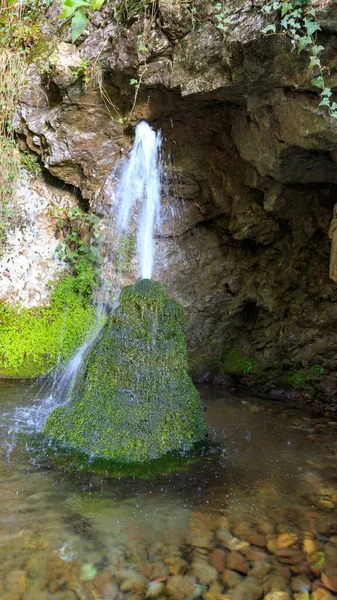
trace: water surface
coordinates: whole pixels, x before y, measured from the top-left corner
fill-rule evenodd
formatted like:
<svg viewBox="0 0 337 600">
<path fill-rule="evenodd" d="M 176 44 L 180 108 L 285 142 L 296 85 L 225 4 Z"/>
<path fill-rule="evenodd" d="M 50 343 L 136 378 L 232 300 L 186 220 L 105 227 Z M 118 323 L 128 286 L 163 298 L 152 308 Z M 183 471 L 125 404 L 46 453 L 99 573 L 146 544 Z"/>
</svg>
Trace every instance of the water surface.
<svg viewBox="0 0 337 600">
<path fill-rule="evenodd" d="M 322 573 L 313 574 L 309 557 L 303 549 L 306 536 L 318 541 L 317 551 L 332 555 L 335 546 L 337 566 L 337 424 L 324 417 L 318 418 L 283 405 L 230 394 L 218 389 L 205 387 L 200 390 L 210 439 L 221 446 L 217 456 L 210 455 L 182 470 L 149 478 L 111 477 L 64 469 L 48 458 L 31 454 L 27 440 L 14 440 L 14 407 L 31 406 L 37 390 L 26 383 L 0 382 L 0 424 L 1 446 L 0 469 L 0 597 L 20 600 L 126 598 L 160 597 L 161 593 L 175 599 L 194 597 L 211 598 L 212 586 L 218 585 L 218 597 L 236 589 L 224 581 L 223 569 L 214 566 L 214 550 L 222 552 L 227 561 L 230 553 L 239 551 L 251 570 L 253 564 L 247 553 L 256 547 L 252 533 L 261 535 L 259 547 L 268 562 L 278 556 L 275 544 L 284 532 L 295 535 L 291 549 L 303 554 L 303 570 L 309 581 L 320 580 Z M 213 580 L 199 572 L 194 562 L 202 560 L 213 569 Z M 293 577 L 298 575 L 288 561 L 286 567 Z M 246 574 L 236 570 L 242 586 Z M 183 579 L 175 592 L 175 579 L 179 575 Z M 237 548 L 225 532 L 239 540 Z M 239 547 L 247 538 L 249 548 Z M 327 570 L 334 566 L 328 556 Z"/>
</svg>

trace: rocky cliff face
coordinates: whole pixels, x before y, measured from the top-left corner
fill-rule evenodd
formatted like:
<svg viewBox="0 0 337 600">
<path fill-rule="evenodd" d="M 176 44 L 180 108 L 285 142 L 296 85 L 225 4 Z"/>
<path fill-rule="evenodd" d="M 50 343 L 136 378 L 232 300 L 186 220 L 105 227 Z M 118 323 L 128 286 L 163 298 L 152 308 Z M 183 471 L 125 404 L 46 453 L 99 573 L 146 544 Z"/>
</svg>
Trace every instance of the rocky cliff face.
<svg viewBox="0 0 337 600">
<path fill-rule="evenodd" d="M 130 121 L 131 127 L 144 118 L 163 133 L 167 181 L 163 230 L 157 241 L 155 278 L 166 284 L 170 295 L 186 308 L 190 365 L 196 379 L 221 381 L 228 375 L 260 391 L 304 399 L 311 403 L 337 409 L 337 284 L 329 278 L 330 241 L 328 234 L 337 187 L 337 122 L 320 103 L 305 53 L 292 52 L 289 40 L 276 36 L 263 36 L 260 31 L 266 24 L 262 1 L 225 2 L 230 22 L 225 34 L 218 29 L 214 2 L 197 0 L 193 3 L 159 0 L 157 13 L 140 18 L 132 10 L 124 24 L 115 19 L 122 2 L 112 1 L 94 15 L 76 46 L 71 44 L 68 25 L 59 30 L 59 3 L 54 1 L 41 25 L 46 39 L 35 49 L 15 126 L 22 143 L 38 154 L 46 169 L 56 178 L 79 189 L 92 211 L 106 215 L 111 201 L 110 173 L 119 158 L 126 154 L 132 142 L 132 127 L 125 128 L 124 118 L 130 113 L 135 95 L 129 79 L 141 77 L 141 86 Z M 324 44 L 323 62 L 331 68 L 329 87 L 337 84 L 336 59 L 337 1 L 331 0 L 323 4 L 315 0 L 322 30 L 317 39 Z M 140 39 L 146 42 L 148 54 L 141 50 Z"/>
</svg>

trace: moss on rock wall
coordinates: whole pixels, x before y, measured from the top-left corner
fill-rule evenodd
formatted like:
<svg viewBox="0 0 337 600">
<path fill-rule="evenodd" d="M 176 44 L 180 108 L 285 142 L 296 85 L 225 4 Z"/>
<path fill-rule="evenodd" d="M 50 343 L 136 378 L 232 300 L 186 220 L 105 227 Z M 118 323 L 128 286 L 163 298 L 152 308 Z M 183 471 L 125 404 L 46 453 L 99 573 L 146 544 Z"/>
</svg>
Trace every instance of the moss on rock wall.
<svg viewBox="0 0 337 600">
<path fill-rule="evenodd" d="M 56 285 L 53 291 L 50 305 L 30 309 L 24 308 L 20 309 L 4 304 L 0 306 L 0 377 L 23 378 L 34 378 L 45 375 L 60 362 L 65 362 L 70 359 L 76 348 L 82 344 L 89 329 L 94 326 L 96 318 L 94 308 L 92 304 L 92 292 L 94 284 L 94 277 L 93 268 L 83 262 L 76 276 L 69 275 L 62 278 Z"/>
<path fill-rule="evenodd" d="M 170 451 L 190 448 L 205 437 L 205 426 L 199 396 L 188 374 L 184 329 L 184 312 L 180 305 L 166 297 L 165 289 L 161 284 L 147 280 L 141 280 L 123 290 L 119 307 L 108 320 L 101 335 L 85 358 L 82 369 L 75 382 L 68 406 L 58 408 L 49 416 L 43 432 L 49 437 L 89 455 L 102 457 L 119 463 L 142 462 L 156 459 Z"/>
</svg>

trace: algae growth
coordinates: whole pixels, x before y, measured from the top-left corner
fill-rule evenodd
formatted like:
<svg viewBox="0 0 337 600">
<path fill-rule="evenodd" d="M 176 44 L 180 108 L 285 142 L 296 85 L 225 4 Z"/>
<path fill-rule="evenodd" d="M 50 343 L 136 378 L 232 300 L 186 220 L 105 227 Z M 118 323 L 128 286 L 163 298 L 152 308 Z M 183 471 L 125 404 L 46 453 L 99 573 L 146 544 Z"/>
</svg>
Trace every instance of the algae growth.
<svg viewBox="0 0 337 600">
<path fill-rule="evenodd" d="M 57 408 L 49 417 L 44 428 L 45 435 L 65 445 L 90 455 L 121 463 L 141 463 L 156 459 L 173 450 L 188 450 L 205 437 L 205 427 L 199 395 L 188 374 L 184 328 L 184 312 L 180 305 L 167 298 L 165 289 L 161 284 L 147 280 L 140 280 L 133 285 L 125 288 L 121 295 L 120 305 L 108 319 L 99 338 L 85 357 L 66 406 Z"/>
</svg>

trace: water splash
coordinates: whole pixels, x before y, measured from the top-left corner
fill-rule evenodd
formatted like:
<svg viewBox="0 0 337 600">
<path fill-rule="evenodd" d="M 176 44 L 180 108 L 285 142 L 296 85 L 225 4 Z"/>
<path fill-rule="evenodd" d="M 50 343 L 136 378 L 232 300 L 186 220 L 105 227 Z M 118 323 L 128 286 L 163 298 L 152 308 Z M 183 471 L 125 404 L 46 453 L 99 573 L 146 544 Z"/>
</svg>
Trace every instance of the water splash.
<svg viewBox="0 0 337 600">
<path fill-rule="evenodd" d="M 136 128 L 136 134 L 135 141 L 128 160 L 123 169 L 120 182 L 116 191 L 117 213 L 117 227 L 119 235 L 129 232 L 131 219 L 135 211 L 140 211 L 137 232 L 137 251 L 139 262 L 139 277 L 151 279 L 153 270 L 154 256 L 154 229 L 160 227 L 161 172 L 160 158 L 160 150 L 162 141 L 160 132 L 156 133 L 144 120 Z"/>
</svg>

